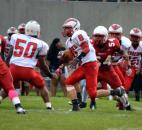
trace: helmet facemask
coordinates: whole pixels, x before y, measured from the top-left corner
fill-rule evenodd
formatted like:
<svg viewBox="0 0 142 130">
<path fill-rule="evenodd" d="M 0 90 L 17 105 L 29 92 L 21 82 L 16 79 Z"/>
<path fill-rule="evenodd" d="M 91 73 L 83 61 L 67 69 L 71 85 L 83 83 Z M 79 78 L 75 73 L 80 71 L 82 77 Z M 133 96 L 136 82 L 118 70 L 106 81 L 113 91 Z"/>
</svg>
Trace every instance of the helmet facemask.
<svg viewBox="0 0 142 130">
<path fill-rule="evenodd" d="M 63 26 L 62 26 L 64 30 L 63 34 L 64 38 L 65 36 L 70 37 L 72 36 L 74 32 L 80 29 L 80 24 L 79 20 L 78 20 L 74 18 L 70 18 L 68 19 L 64 22 Z"/>
<path fill-rule="evenodd" d="M 134 48 L 138 46 L 140 41 L 141 41 L 142 35 L 142 31 L 138 28 L 133 28 L 132 30 L 131 28 L 130 35 L 130 39 L 132 43 L 132 45 Z"/>
</svg>

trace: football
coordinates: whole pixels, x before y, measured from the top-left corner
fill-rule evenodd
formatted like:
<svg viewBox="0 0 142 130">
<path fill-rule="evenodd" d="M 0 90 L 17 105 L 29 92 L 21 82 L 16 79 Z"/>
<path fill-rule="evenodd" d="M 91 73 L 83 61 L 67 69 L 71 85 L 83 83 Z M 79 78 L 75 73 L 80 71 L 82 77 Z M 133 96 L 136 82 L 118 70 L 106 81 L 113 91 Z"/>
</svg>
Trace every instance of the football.
<svg viewBox="0 0 142 130">
<path fill-rule="evenodd" d="M 66 50 L 65 50 L 61 58 L 61 61 L 66 64 L 70 62 L 69 61 L 73 60 L 73 56 L 74 57 L 72 52 L 68 49 Z"/>
</svg>

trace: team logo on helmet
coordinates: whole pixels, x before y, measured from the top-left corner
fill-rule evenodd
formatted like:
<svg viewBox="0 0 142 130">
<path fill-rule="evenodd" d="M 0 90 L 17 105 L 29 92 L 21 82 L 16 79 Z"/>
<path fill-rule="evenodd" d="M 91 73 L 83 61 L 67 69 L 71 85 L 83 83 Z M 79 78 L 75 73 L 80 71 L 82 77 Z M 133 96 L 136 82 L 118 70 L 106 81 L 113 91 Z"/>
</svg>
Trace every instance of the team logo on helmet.
<svg viewBox="0 0 142 130">
<path fill-rule="evenodd" d="M 113 24 L 112 27 L 115 31 L 116 30 L 120 28 L 120 25 L 116 24 Z"/>
<path fill-rule="evenodd" d="M 134 33 L 139 33 L 141 31 L 137 28 L 135 28 L 133 29 Z"/>
</svg>

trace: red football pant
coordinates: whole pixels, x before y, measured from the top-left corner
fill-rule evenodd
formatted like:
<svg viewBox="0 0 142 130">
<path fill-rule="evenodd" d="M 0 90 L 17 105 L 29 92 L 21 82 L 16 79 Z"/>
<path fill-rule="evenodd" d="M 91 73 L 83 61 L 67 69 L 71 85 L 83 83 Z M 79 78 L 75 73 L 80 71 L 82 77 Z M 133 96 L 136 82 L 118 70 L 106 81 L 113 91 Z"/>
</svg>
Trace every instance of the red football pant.
<svg viewBox="0 0 142 130">
<path fill-rule="evenodd" d="M 136 72 L 135 68 L 131 67 L 133 68 L 131 68 L 132 72 L 129 76 L 126 74 L 125 75 L 125 89 L 127 93 L 130 89 L 135 76 Z"/>
<path fill-rule="evenodd" d="M 115 65 L 113 67 L 115 71 L 118 75 L 121 81 L 123 86 L 125 86 L 125 79 L 123 74 L 119 66 Z"/>
<path fill-rule="evenodd" d="M 104 81 L 110 85 L 113 89 L 115 89 L 123 85 L 122 84 L 122 83 L 118 75 L 115 71 L 113 67 L 111 65 L 110 69 L 106 70 L 99 70 L 98 79 L 102 81 Z"/>
<path fill-rule="evenodd" d="M 13 84 L 13 80 L 9 69 L 5 63 L 3 62 L 1 58 L 0 59 L 0 85 L 5 91 L 7 93 L 11 90 L 15 90 Z"/>
<path fill-rule="evenodd" d="M 86 87 L 89 95 L 91 99 L 94 99 L 96 97 L 97 93 L 96 91 L 97 87 L 97 81 L 98 71 L 99 67 L 97 62 L 88 62 L 90 63 L 86 63 L 78 68 L 65 80 L 65 84 L 68 85 L 73 85 L 77 82 L 78 82 L 83 79 L 86 79 Z"/>
<path fill-rule="evenodd" d="M 134 79 L 134 77 L 136 73 L 135 68 L 131 67 L 133 68 L 131 68 L 132 72 L 129 76 L 126 74 L 126 72 L 128 68 L 128 61 L 124 61 L 118 64 L 121 64 L 119 65 L 119 69 L 120 69 L 124 76 L 124 82 L 125 80 L 124 85 L 125 83 L 124 87 L 127 93 L 130 89 L 132 84 L 132 83 Z"/>
<path fill-rule="evenodd" d="M 38 88 L 42 88 L 44 87 L 44 83 L 45 83 L 43 78 L 40 73 L 36 71 L 32 68 L 27 67 L 23 67 L 12 64 L 10 66 L 10 70 L 13 77 L 14 83 L 15 84 L 17 84 L 19 80 L 20 81 L 26 81 Z"/>
</svg>

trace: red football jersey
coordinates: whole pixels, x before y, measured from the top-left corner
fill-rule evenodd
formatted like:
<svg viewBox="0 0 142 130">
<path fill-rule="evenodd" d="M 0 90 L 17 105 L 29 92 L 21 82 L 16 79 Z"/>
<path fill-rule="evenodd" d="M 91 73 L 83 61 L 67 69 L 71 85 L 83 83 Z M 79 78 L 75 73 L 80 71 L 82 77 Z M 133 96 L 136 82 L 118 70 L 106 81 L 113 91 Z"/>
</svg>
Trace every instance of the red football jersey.
<svg viewBox="0 0 142 130">
<path fill-rule="evenodd" d="M 95 44 L 94 40 L 92 43 L 96 51 L 96 54 L 100 63 L 101 63 L 101 67 L 103 67 L 103 63 L 110 54 L 111 56 L 116 52 L 120 50 L 120 45 L 119 41 L 115 38 L 108 38 L 105 43 L 101 46 L 97 44 Z"/>
</svg>

